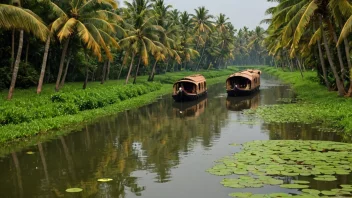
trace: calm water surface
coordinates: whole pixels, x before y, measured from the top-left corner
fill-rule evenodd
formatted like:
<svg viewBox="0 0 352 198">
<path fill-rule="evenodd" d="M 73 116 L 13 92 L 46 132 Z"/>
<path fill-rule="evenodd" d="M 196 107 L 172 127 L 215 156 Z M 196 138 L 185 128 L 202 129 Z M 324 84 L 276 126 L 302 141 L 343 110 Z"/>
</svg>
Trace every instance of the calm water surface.
<svg viewBox="0 0 352 198">
<path fill-rule="evenodd" d="M 274 186 L 257 189 L 249 189 L 238 190 L 223 187 L 220 183 L 223 177 L 219 177 L 208 174 L 205 170 L 212 167 L 215 160 L 241 150 L 228 144 L 232 143 L 243 143 L 254 140 L 283 139 L 328 140 L 339 141 L 340 137 L 333 133 L 324 133 L 303 124 L 265 124 L 256 118 L 243 114 L 244 109 L 254 109 L 262 105 L 276 104 L 278 98 L 290 98 L 294 96 L 289 87 L 281 84 L 277 81 L 263 76 L 261 92 L 249 97 L 227 99 L 224 84 L 213 85 L 209 90 L 208 97 L 200 101 L 188 103 L 174 103 L 170 96 L 166 96 L 153 104 L 137 109 L 124 112 L 112 117 L 102 119 L 95 124 L 85 126 L 82 130 L 49 142 L 41 143 L 34 147 L 28 148 L 20 152 L 14 152 L 0 159 L 0 198 L 25 197 L 117 197 L 176 198 L 205 198 L 228 197 L 229 193 L 240 191 L 250 191 L 255 193 L 292 192 Z M 339 182 L 319 183 L 313 181 L 312 186 L 318 189 L 327 189 L 336 188 L 340 181 L 345 183 L 351 181 L 351 177 L 341 177 Z M 66 188 L 77 187 L 82 188 L 83 192 L 75 194 L 65 193 Z M 112 178 L 113 182 L 105 183 L 96 182 L 100 178 Z M 28 151 L 34 152 L 31 156 Z"/>
</svg>

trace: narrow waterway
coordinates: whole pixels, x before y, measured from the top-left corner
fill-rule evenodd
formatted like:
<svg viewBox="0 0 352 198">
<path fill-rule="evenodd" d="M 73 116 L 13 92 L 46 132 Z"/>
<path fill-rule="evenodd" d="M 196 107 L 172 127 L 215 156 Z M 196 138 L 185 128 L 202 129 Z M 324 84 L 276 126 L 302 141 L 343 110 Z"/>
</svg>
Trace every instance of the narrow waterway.
<svg viewBox="0 0 352 198">
<path fill-rule="evenodd" d="M 169 95 L 162 98 L 153 104 L 121 113 L 116 116 L 104 118 L 95 124 L 85 126 L 82 130 L 49 142 L 40 143 L 36 146 L 12 153 L 0 159 L 0 197 L 8 198 L 17 197 L 23 198 L 36 197 L 134 197 L 141 196 L 147 198 L 205 198 L 226 197 L 237 190 L 224 187 L 219 183 L 223 177 L 217 177 L 204 171 L 212 167 L 215 160 L 240 150 L 240 148 L 229 146 L 234 142 L 239 144 L 254 140 L 283 139 L 322 140 L 340 141 L 338 134 L 320 132 L 310 126 L 301 124 L 265 124 L 257 118 L 243 113 L 244 109 L 254 109 L 262 105 L 276 104 L 279 98 L 292 98 L 294 95 L 288 86 L 282 85 L 279 81 L 263 75 L 261 91 L 249 97 L 228 99 L 225 92 L 225 84 L 220 84 L 210 87 L 207 98 L 192 103 L 175 103 Z M 255 193 L 288 192 L 277 186 L 262 188 L 250 190 Z M 71 194 L 64 191 L 73 187 L 83 188 L 83 192 Z M 114 180 L 107 183 L 96 182 L 101 178 L 110 178 Z M 342 180 L 350 180 L 350 177 L 343 177 Z M 327 186 L 318 186 L 319 189 Z M 338 181 L 332 184 L 337 185 Z"/>
</svg>

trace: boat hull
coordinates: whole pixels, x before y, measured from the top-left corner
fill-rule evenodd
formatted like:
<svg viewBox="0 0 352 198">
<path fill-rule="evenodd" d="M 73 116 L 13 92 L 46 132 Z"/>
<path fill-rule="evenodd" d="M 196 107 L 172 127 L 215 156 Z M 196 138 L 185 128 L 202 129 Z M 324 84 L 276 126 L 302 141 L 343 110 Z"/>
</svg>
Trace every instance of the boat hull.
<svg viewBox="0 0 352 198">
<path fill-rule="evenodd" d="M 177 102 L 189 101 L 193 101 L 206 96 L 207 95 L 207 91 L 204 92 L 199 94 L 189 94 L 185 92 L 180 92 L 177 94 L 172 95 L 173 99 Z"/>
<path fill-rule="evenodd" d="M 259 91 L 260 86 L 259 86 L 255 88 L 250 90 L 245 90 L 239 89 L 235 87 L 235 88 L 231 90 L 227 90 L 227 93 L 229 97 L 243 96 L 247 96 L 252 94 L 258 91 Z"/>
</svg>

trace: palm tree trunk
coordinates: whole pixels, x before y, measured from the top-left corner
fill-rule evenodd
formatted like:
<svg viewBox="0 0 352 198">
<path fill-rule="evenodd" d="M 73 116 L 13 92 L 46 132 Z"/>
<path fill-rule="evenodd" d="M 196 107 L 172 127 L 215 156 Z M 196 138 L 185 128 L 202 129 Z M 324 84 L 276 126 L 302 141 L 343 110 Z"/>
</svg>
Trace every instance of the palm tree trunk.
<svg viewBox="0 0 352 198">
<path fill-rule="evenodd" d="M 322 21 L 321 19 L 320 24 L 321 22 L 321 26 L 323 38 L 325 49 L 328 59 L 329 63 L 334 75 L 336 82 L 336 84 L 338 91 L 339 96 L 343 96 L 345 94 L 344 87 L 339 75 L 338 74 L 336 67 L 334 64 L 329 47 L 327 39 L 327 36 L 323 28 Z"/>
<path fill-rule="evenodd" d="M 61 57 L 59 68 L 59 70 L 56 82 L 55 89 L 56 92 L 59 91 L 60 87 L 59 87 L 63 69 L 64 65 L 64 63 L 68 47 L 70 38 L 68 37 L 64 45 L 64 46 Z"/>
<path fill-rule="evenodd" d="M 339 46 L 337 46 L 336 49 L 337 49 L 337 53 L 340 66 L 341 76 L 342 83 L 344 81 L 346 74 L 346 72 L 342 57 L 342 54 Z M 338 40 L 337 36 L 332 23 L 329 21 L 328 20 L 329 26 L 331 30 L 330 32 L 332 33 L 333 37 L 334 43 L 337 44 Z"/>
<path fill-rule="evenodd" d="M 23 43 L 23 39 L 24 31 L 22 30 L 21 29 L 20 34 L 19 44 L 18 48 L 16 60 L 14 65 L 12 77 L 11 84 L 9 90 L 7 99 L 10 100 L 12 99 L 13 93 L 15 86 L 18 72 L 19 68 L 20 61 L 22 52 Z"/>
<path fill-rule="evenodd" d="M 28 59 L 29 47 L 29 43 L 30 45 L 29 41 L 29 37 L 28 36 L 26 50 L 25 61 L 26 65 L 28 63 Z"/>
<path fill-rule="evenodd" d="M 12 42 L 11 57 L 11 67 L 10 65 L 11 69 L 11 73 L 13 70 L 14 62 L 15 48 L 15 30 L 13 30 L 12 33 Z"/>
<path fill-rule="evenodd" d="M 107 65 L 107 60 L 105 60 L 104 63 L 103 69 L 102 73 L 101 84 L 104 84 L 106 75 Z"/>
<path fill-rule="evenodd" d="M 203 57 L 207 42 L 207 40 L 206 40 L 204 45 L 200 59 L 196 69 L 196 71 L 198 71 L 200 63 L 201 63 Z"/>
<path fill-rule="evenodd" d="M 83 89 L 86 89 L 89 77 L 89 69 L 87 64 L 86 66 L 85 77 L 84 86 L 83 84 Z"/>
<path fill-rule="evenodd" d="M 107 65 L 108 63 L 107 68 L 107 72 L 105 77 L 105 81 L 108 81 L 109 79 L 110 71 L 111 63 L 109 59 L 108 61 Z"/>
<path fill-rule="evenodd" d="M 119 81 L 123 68 L 123 64 L 121 64 L 121 66 L 117 80 L 118 79 Z"/>
<path fill-rule="evenodd" d="M 155 72 L 155 69 L 158 61 L 156 60 L 153 66 L 153 68 L 148 80 L 149 81 L 153 81 Z"/>
<path fill-rule="evenodd" d="M 296 57 L 297 64 L 299 68 L 300 72 L 302 78 L 304 78 L 302 70 L 302 67 L 299 59 Z"/>
<path fill-rule="evenodd" d="M 136 84 L 136 81 L 139 70 L 140 65 L 141 61 L 141 57 L 140 56 L 139 60 L 136 71 L 134 78 L 133 84 Z"/>
<path fill-rule="evenodd" d="M 323 73 L 324 82 L 325 82 L 327 88 L 330 90 L 331 86 L 330 88 L 330 84 L 327 77 L 327 72 L 325 64 L 325 62 L 322 51 L 321 47 L 321 43 L 319 39 L 317 42 L 318 42 L 318 47 L 320 62 L 322 67 Z"/>
<path fill-rule="evenodd" d="M 43 59 L 41 70 L 40 76 L 37 89 L 37 94 L 40 94 L 42 90 L 42 87 L 45 73 L 47 60 L 50 44 L 50 36 L 48 36 L 48 38 L 46 42 L 44 54 Z"/>
<path fill-rule="evenodd" d="M 66 66 L 64 74 L 61 80 L 60 86 L 60 90 L 64 85 L 67 74 L 71 58 L 71 56 L 69 55 Z"/>
<path fill-rule="evenodd" d="M 129 78 L 132 70 L 135 54 L 136 53 L 132 53 L 132 57 L 131 62 L 128 73 L 127 75 L 125 84 L 128 84 Z"/>
<path fill-rule="evenodd" d="M 351 75 L 352 71 L 352 67 L 350 57 L 350 52 L 349 43 L 347 39 L 345 37 L 344 41 L 345 49 L 346 57 L 347 61 L 350 74 L 349 77 L 350 84 L 348 92 L 346 95 L 346 96 L 351 97 L 352 95 L 352 77 Z"/>
</svg>

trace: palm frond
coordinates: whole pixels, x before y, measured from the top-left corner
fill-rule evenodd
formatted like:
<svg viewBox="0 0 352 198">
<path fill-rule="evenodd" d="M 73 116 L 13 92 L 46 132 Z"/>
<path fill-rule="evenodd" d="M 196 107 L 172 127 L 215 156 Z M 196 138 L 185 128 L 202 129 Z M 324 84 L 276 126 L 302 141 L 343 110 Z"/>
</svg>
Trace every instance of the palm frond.
<svg viewBox="0 0 352 198">
<path fill-rule="evenodd" d="M 341 33 L 339 39 L 337 43 L 337 45 L 341 44 L 341 43 L 343 40 L 344 39 L 352 32 L 352 16 L 350 16 L 348 20 L 346 22 L 344 26 L 341 31 Z"/>
<path fill-rule="evenodd" d="M 55 33 L 56 32 L 67 22 L 69 18 L 66 17 L 68 16 L 62 16 L 58 18 L 52 23 L 51 28 L 51 32 Z"/>
<path fill-rule="evenodd" d="M 100 61 L 101 59 L 101 51 L 100 46 L 99 44 L 91 34 L 90 32 L 84 24 L 79 21 L 77 23 L 77 31 L 78 35 L 82 41 L 86 46 L 86 48 L 92 50 L 93 54 L 97 56 Z"/>
<path fill-rule="evenodd" d="M 12 5 L 0 4 L 0 28 L 9 29 L 21 29 L 27 32 L 31 33 L 43 41 L 46 41 L 49 31 L 45 24 L 44 24 L 34 16 L 30 13 L 21 8 L 13 6 Z"/>
<path fill-rule="evenodd" d="M 317 30 L 316 31 L 311 38 L 311 39 L 308 45 L 310 46 L 315 45 L 318 40 L 321 40 L 321 35 L 322 37 L 321 32 L 321 28 L 320 28 Z"/>
<path fill-rule="evenodd" d="M 292 45 L 291 50 L 295 50 L 305 30 L 305 28 L 310 21 L 315 12 L 318 8 L 318 6 L 315 1 L 312 1 L 308 6 L 305 11 L 300 20 L 299 24 L 298 24 L 295 32 L 294 37 L 292 41 L 293 42 Z"/>
<path fill-rule="evenodd" d="M 74 31 L 74 27 L 75 27 L 78 21 L 74 18 L 70 18 L 70 19 L 66 21 L 66 22 L 62 27 L 58 33 L 57 35 L 60 41 L 61 41 L 66 38 L 70 36 L 73 32 Z"/>
</svg>

